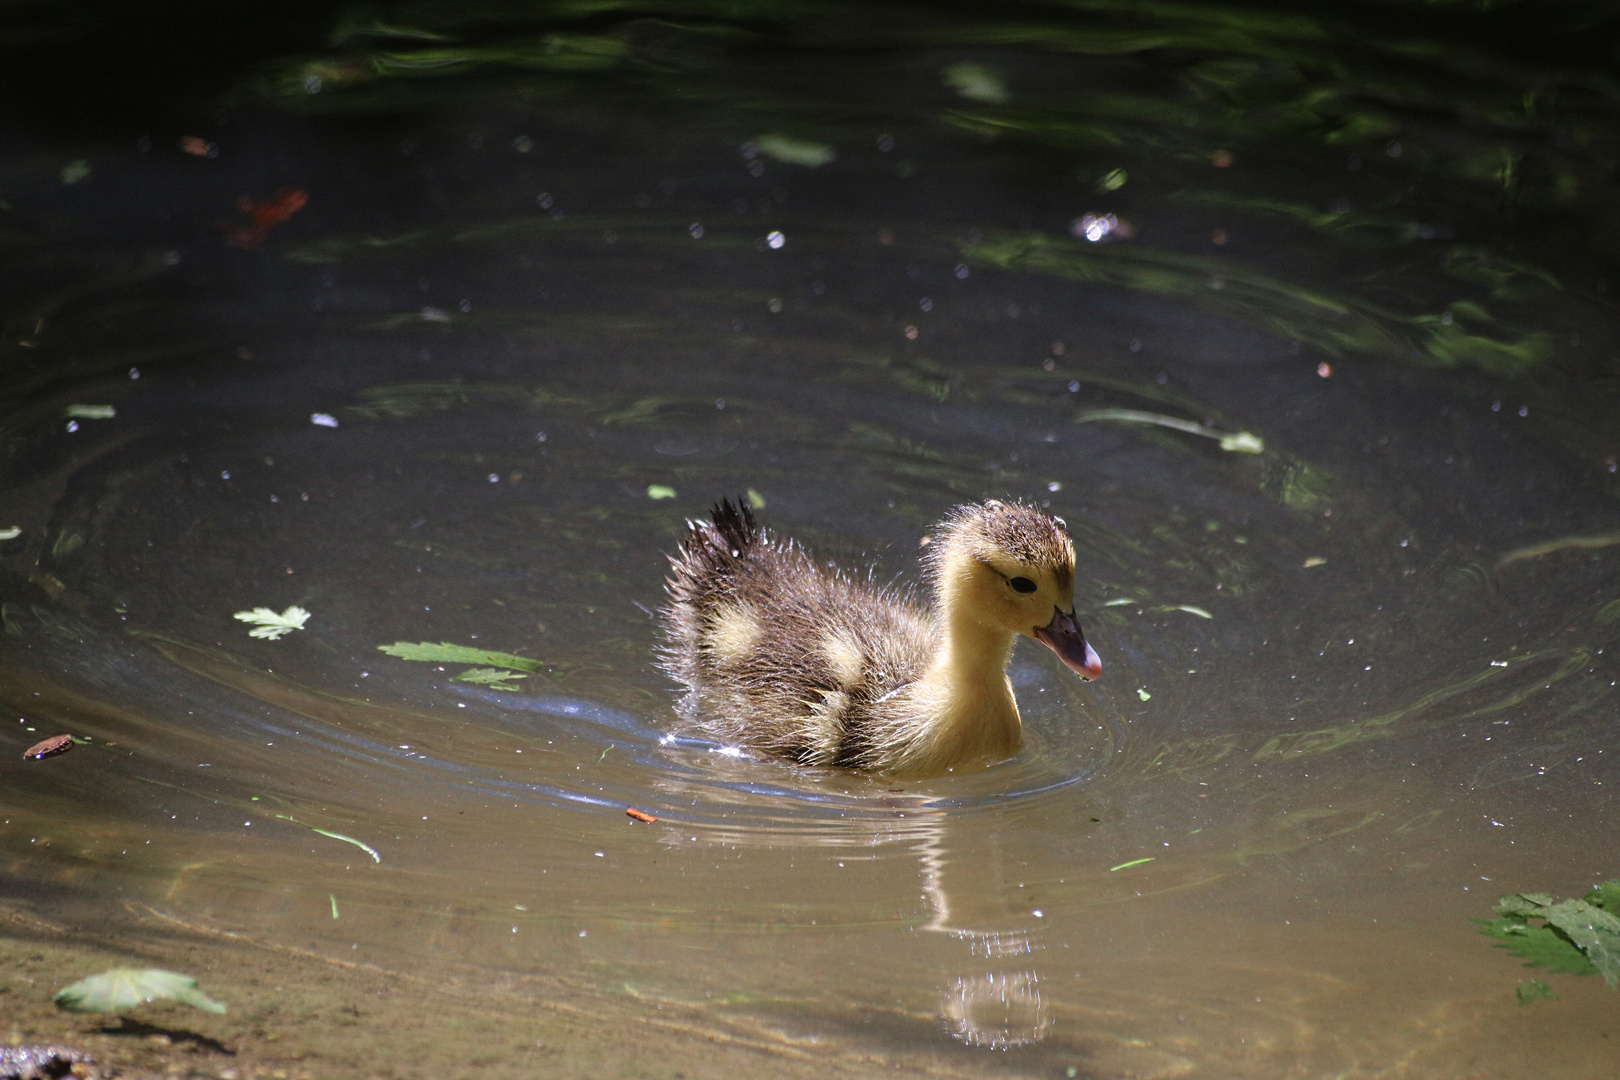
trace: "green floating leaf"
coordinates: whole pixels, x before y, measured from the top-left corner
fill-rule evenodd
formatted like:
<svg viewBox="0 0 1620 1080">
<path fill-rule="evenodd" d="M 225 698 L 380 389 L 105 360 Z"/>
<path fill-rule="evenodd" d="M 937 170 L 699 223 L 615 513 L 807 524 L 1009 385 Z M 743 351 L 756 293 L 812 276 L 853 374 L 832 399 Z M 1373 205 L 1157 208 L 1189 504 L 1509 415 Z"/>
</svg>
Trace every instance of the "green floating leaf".
<svg viewBox="0 0 1620 1080">
<path fill-rule="evenodd" d="M 1534 978 L 1518 984 L 1516 991 L 1517 1000 L 1521 1006 L 1537 1000 L 1554 1000 L 1558 997 L 1544 979 Z"/>
<path fill-rule="evenodd" d="M 116 413 L 115 406 L 98 404 L 69 404 L 64 411 L 65 416 L 71 418 L 96 419 L 110 419 L 115 417 Z"/>
<path fill-rule="evenodd" d="M 279 614 L 268 608 L 262 607 L 235 613 L 234 618 L 246 622 L 259 624 L 249 632 L 252 638 L 275 640 L 295 630 L 303 629 L 311 613 L 295 604 Z"/>
<path fill-rule="evenodd" d="M 454 681 L 459 681 L 487 686 L 493 689 L 506 692 L 516 692 L 522 688 L 509 680 L 527 678 L 527 675 L 497 668 L 480 667 L 469 669 L 454 677 Z"/>
<path fill-rule="evenodd" d="M 540 661 L 501 652 L 491 651 L 447 643 L 417 643 L 397 642 L 391 645 L 379 645 L 378 649 L 390 655 L 412 661 L 462 663 L 539 673 L 543 668 Z"/>
<path fill-rule="evenodd" d="M 677 491 L 672 487 L 658 484 L 648 485 L 647 492 L 648 497 L 654 500 L 674 499 L 677 495 Z"/>
<path fill-rule="evenodd" d="M 836 149 L 828 144 L 777 134 L 767 134 L 755 139 L 755 145 L 760 153 L 784 163 L 812 168 L 824 166 L 837 158 Z"/>
<path fill-rule="evenodd" d="M 80 1012 L 117 1012 L 156 1000 L 174 1000 L 211 1013 L 222 1014 L 227 1012 L 226 1005 L 208 997 L 198 990 L 195 978 L 163 969 L 114 968 L 75 983 L 58 992 L 54 1000 L 59 1009 Z"/>
<path fill-rule="evenodd" d="M 1582 900 L 1567 900 L 1547 909 L 1545 916 L 1549 924 L 1562 932 L 1582 950 L 1586 957 L 1611 989 L 1620 989 L 1620 918 Z"/>
</svg>

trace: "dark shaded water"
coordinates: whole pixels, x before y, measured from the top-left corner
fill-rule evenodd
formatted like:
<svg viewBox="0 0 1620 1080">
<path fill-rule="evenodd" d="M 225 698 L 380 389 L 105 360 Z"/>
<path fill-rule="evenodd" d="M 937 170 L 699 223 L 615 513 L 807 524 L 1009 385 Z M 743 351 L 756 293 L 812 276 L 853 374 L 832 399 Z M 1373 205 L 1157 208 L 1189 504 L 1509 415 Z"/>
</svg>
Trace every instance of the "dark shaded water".
<svg viewBox="0 0 1620 1080">
<path fill-rule="evenodd" d="M 563 979 L 597 1019 L 570 1037 L 581 1046 L 673 1046 L 694 1034 L 823 1071 L 1070 1076 L 1614 1076 L 1620 1057 L 1614 999 L 1599 979 L 1552 976 L 1559 1000 L 1515 1005 L 1521 970 L 1470 925 L 1505 891 L 1579 892 L 1620 872 L 1614 856 L 1619 524 L 1616 519 L 1615 83 L 1587 58 L 1614 29 L 1599 8 L 1409 11 L 1095 5 L 975 14 L 700 7 L 531 15 L 404 10 L 341 22 L 328 50 L 240 71 L 229 107 L 179 126 L 96 137 L 13 132 L 0 177 L 7 276 L 0 443 L 0 653 L 8 899 L 77 926 L 229 930 L 246 963 L 278 946 L 421 980 L 378 1024 L 431 1013 L 437 985 L 510 1010 L 528 980 Z M 1083 686 L 1041 650 L 1019 650 L 1012 673 L 1030 735 L 1019 759 L 978 775 L 902 783 L 760 762 L 670 734 L 672 689 L 651 665 L 664 555 L 715 497 L 748 491 L 767 524 L 835 557 L 914 579 L 917 538 L 954 502 L 1006 494 L 1048 503 L 1076 533 L 1078 606 L 1107 674 Z M 395 642 L 457 642 L 541 661 L 495 686 L 377 650 Z M 256 640 L 236 612 L 305 608 L 303 628 Z M 366 1062 L 372 1075 L 428 1069 L 408 1034 Z M 70 756 L 22 764 L 17 754 L 57 730 L 85 738 Z M 253 232 L 250 208 L 297 189 L 308 201 Z M 535 1059 L 502 1050 L 478 1067 L 524 1075 Z M 1539 18 L 1562 52 L 1516 43 Z"/>
</svg>

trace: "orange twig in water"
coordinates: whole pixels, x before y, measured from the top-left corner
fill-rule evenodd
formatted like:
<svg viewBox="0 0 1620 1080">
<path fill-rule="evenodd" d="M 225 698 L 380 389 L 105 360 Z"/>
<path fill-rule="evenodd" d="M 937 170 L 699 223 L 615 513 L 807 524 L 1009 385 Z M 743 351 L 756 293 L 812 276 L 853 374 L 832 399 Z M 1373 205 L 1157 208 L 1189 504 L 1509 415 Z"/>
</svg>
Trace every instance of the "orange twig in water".
<svg viewBox="0 0 1620 1080">
<path fill-rule="evenodd" d="M 630 817 L 638 821 L 649 823 L 655 822 L 659 819 L 653 815 L 632 807 L 626 809 L 626 814 Z"/>
<path fill-rule="evenodd" d="M 250 217 L 252 224 L 227 230 L 226 240 L 230 246 L 246 250 L 253 250 L 266 239 L 275 226 L 285 222 L 308 203 L 307 193 L 300 189 L 283 188 L 278 190 L 269 200 L 261 202 L 244 195 L 238 199 L 238 208 Z"/>
</svg>

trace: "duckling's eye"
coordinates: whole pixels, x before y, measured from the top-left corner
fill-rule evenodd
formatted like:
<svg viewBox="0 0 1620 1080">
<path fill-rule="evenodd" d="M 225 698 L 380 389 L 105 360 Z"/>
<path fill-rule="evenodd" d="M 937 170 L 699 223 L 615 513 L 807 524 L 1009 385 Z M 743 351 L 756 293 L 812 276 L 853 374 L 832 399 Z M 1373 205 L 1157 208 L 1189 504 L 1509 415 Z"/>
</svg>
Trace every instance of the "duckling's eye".
<svg viewBox="0 0 1620 1080">
<path fill-rule="evenodd" d="M 1009 578 L 1008 584 L 1017 592 L 1027 594 L 1037 591 L 1037 584 L 1030 579 L 1020 576 Z"/>
</svg>

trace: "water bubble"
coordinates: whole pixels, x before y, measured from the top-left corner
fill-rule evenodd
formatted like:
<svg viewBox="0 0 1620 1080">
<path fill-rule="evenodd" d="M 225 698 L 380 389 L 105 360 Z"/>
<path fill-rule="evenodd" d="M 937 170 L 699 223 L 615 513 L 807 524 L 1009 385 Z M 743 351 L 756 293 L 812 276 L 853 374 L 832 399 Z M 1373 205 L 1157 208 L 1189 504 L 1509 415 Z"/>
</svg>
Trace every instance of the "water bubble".
<svg viewBox="0 0 1620 1080">
<path fill-rule="evenodd" d="M 766 240 L 768 246 L 773 250 L 780 249 L 785 245 L 785 235 L 780 231 L 772 231 L 767 235 Z"/>
<path fill-rule="evenodd" d="M 689 226 L 688 231 L 690 235 L 693 239 L 701 239 L 704 234 L 704 228 L 702 224 L 694 222 Z"/>
</svg>

